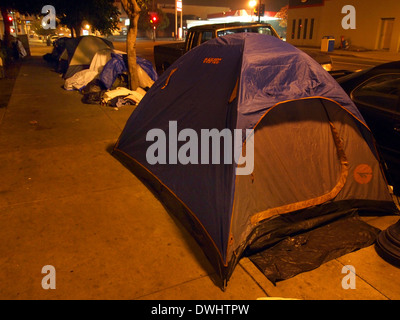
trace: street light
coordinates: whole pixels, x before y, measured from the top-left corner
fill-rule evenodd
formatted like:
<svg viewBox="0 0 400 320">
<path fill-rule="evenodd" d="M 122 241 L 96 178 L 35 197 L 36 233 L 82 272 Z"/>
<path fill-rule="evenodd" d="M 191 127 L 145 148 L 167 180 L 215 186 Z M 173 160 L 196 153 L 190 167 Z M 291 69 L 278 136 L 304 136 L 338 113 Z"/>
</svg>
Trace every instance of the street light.
<svg viewBox="0 0 400 320">
<path fill-rule="evenodd" d="M 252 18 L 254 10 L 255 6 L 256 8 L 257 2 L 256 0 L 250 0 L 249 2 L 249 6 L 251 9 L 251 20 L 253 20 Z"/>
<path fill-rule="evenodd" d="M 258 18 L 258 22 L 260 22 L 260 17 L 263 16 L 264 16 L 265 5 L 261 5 L 261 0 L 250 0 L 249 3 L 250 8 L 252 8 L 252 13 L 253 15 L 253 11 Z M 262 13 L 261 15 L 261 11 L 262 9 Z"/>
</svg>

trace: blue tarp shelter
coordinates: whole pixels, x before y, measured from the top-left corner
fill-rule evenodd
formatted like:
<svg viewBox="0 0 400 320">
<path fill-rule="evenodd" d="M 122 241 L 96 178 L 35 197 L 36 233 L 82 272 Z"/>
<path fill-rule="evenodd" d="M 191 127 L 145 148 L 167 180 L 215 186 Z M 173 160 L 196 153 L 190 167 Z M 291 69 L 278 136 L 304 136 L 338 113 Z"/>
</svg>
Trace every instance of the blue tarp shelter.
<svg viewBox="0 0 400 320">
<path fill-rule="evenodd" d="M 111 58 L 106 64 L 103 69 L 100 75 L 100 79 L 103 83 L 107 89 L 110 89 L 116 79 L 118 75 L 128 71 L 128 69 L 122 54 L 112 53 Z M 137 63 L 147 74 L 153 81 L 157 80 L 158 76 L 151 62 L 138 56 L 136 58 Z"/>
<path fill-rule="evenodd" d="M 177 215 L 199 243 L 225 285 L 241 257 L 252 248 L 262 248 L 288 235 L 323 224 L 328 218 L 350 210 L 371 211 L 378 215 L 396 211 L 382 172 L 371 133 L 356 107 L 332 77 L 309 56 L 291 45 L 272 36 L 246 33 L 225 36 L 208 41 L 190 51 L 173 64 L 154 84 L 131 115 L 114 148 L 114 154 L 150 187 L 171 212 Z M 212 130 L 216 133 L 240 131 L 239 143 L 243 148 L 240 153 L 253 141 L 253 167 L 250 173 L 239 175 L 241 161 L 215 161 L 214 156 L 230 154 L 236 157 L 234 141 L 220 137 L 219 144 L 214 144 L 212 134 L 206 149 L 199 141 Z M 251 163 L 251 159 L 242 154 L 241 158 Z"/>
</svg>

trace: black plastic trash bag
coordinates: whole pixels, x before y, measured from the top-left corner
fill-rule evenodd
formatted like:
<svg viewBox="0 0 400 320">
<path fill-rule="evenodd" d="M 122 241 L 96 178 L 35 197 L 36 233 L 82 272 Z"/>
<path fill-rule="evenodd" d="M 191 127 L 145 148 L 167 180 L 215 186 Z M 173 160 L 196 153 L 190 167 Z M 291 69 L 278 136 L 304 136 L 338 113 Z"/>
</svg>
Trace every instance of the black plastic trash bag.
<svg viewBox="0 0 400 320">
<path fill-rule="evenodd" d="M 98 79 L 94 79 L 85 86 L 81 91 L 83 95 L 82 102 L 86 104 L 100 104 L 104 93 L 106 89 L 103 83 Z"/>
<path fill-rule="evenodd" d="M 340 218 L 320 227 L 291 237 L 287 237 L 271 247 L 250 256 L 249 258 L 264 274 L 273 284 L 279 281 L 288 279 L 300 273 L 313 270 L 326 262 L 346 254 L 371 245 L 374 243 L 380 230 L 368 224 L 361 220 L 356 212 L 352 212 L 350 215 Z"/>
</svg>

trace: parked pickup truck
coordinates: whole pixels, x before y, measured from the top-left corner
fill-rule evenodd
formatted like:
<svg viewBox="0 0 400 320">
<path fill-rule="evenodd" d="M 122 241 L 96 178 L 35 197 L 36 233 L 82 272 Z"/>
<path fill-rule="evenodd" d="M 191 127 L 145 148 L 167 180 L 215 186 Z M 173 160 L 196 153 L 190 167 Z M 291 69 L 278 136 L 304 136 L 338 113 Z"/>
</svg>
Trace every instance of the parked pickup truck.
<svg viewBox="0 0 400 320">
<path fill-rule="evenodd" d="M 185 42 L 179 42 L 168 44 L 154 46 L 154 57 L 157 74 L 161 74 L 180 57 L 188 51 L 210 39 L 234 33 L 245 32 L 250 32 L 270 35 L 280 38 L 278 34 L 270 24 L 253 22 L 254 23 L 239 23 L 213 24 L 197 26 L 190 28 L 188 31 Z M 332 67 L 332 61 L 329 55 L 315 51 L 309 51 L 303 50 L 323 66 L 326 71 L 331 71 Z"/>
</svg>

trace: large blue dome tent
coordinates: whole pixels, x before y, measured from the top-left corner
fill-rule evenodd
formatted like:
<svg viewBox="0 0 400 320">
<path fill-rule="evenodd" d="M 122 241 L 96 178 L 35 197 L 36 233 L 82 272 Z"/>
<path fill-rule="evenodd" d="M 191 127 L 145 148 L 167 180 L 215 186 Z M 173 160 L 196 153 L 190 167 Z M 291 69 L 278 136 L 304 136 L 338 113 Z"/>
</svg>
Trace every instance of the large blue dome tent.
<svg viewBox="0 0 400 320">
<path fill-rule="evenodd" d="M 225 286 L 245 250 L 250 246 L 262 247 L 259 241 L 271 244 L 284 236 L 321 225 L 333 215 L 343 214 L 349 210 L 379 214 L 391 214 L 397 211 L 387 187 L 372 135 L 357 108 L 336 82 L 322 67 L 306 54 L 280 39 L 267 35 L 245 33 L 225 36 L 208 41 L 190 51 L 178 60 L 156 81 L 129 118 L 114 148 L 113 154 L 145 182 L 173 214 L 177 215 L 200 245 Z M 202 162 L 204 150 L 198 142 L 197 159 L 183 163 L 176 160 L 176 156 L 188 141 L 190 134 L 179 140 L 176 135 L 186 129 L 200 137 L 205 130 L 242 130 L 243 151 L 250 138 L 254 139 L 252 171 L 248 174 L 238 174 L 237 161 L 218 163 L 213 161 L 213 149 Z M 165 133 L 165 142 L 178 140 L 175 150 L 165 149 L 164 161 L 148 161 L 149 150 L 154 149 L 155 139 L 149 139 L 148 134 L 153 128 Z M 222 154 L 227 150 L 221 141 L 218 151 Z M 183 149 L 186 153 L 194 149 Z"/>
</svg>

